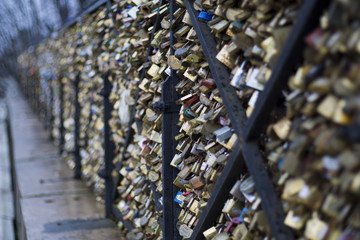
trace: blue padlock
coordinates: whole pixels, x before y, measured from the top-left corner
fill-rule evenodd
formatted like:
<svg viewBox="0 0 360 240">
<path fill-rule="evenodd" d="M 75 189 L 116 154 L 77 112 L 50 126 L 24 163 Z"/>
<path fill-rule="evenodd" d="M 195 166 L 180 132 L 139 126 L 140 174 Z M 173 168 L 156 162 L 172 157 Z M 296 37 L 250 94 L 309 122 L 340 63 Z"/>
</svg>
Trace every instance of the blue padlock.
<svg viewBox="0 0 360 240">
<path fill-rule="evenodd" d="M 200 20 L 211 21 L 214 14 L 211 12 L 201 11 L 198 16 L 198 17 Z"/>
<path fill-rule="evenodd" d="M 240 223 L 243 223 L 244 221 L 244 214 L 249 210 L 245 207 L 244 207 L 238 219 L 239 219 Z"/>
</svg>

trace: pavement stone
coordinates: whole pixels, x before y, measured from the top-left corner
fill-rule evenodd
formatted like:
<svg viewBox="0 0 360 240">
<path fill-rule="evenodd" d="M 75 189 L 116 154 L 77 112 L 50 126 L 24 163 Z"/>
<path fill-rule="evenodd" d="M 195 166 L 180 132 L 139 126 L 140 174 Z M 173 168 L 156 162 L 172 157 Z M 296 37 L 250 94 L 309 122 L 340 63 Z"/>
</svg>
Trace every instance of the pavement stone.
<svg viewBox="0 0 360 240">
<path fill-rule="evenodd" d="M 13 221 L 15 216 L 14 209 L 14 202 L 13 193 L 8 191 L 9 192 L 2 192 L 4 191 L 0 192 L 0 218 Z M 1 231 L 0 234 L 1 236 Z M 3 239 L 5 238 L 0 238 Z"/>
<path fill-rule="evenodd" d="M 14 240 L 15 238 L 14 228 L 14 224 L 13 219 L 0 218 L 0 235 L 1 239 L 8 240 Z"/>
<path fill-rule="evenodd" d="M 11 173 L 11 172 L 10 168 L 3 168 L 1 165 L 0 168 L 0 176 L 1 174 L 0 181 L 0 190 L 1 192 L 5 192 L 12 191 Z"/>
<path fill-rule="evenodd" d="M 39 197 L 33 198 L 22 199 L 21 204 L 24 217 L 24 221 L 26 224 L 26 231 L 28 240 L 52 239 L 124 239 L 116 227 L 114 222 L 103 218 L 104 214 L 104 207 L 95 201 L 88 201 L 94 195 L 90 194 L 66 194 L 68 195 Z M 33 207 L 38 205 L 42 206 L 41 208 Z"/>
<path fill-rule="evenodd" d="M 73 171 L 71 171 L 64 161 L 60 157 L 48 160 L 30 161 L 24 161 L 16 164 L 16 170 L 19 188 L 22 197 L 29 197 L 38 195 L 57 194 L 61 193 L 66 194 L 66 193 L 83 192 L 85 191 L 90 192 L 89 188 L 85 186 L 83 182 L 73 179 Z"/>
</svg>

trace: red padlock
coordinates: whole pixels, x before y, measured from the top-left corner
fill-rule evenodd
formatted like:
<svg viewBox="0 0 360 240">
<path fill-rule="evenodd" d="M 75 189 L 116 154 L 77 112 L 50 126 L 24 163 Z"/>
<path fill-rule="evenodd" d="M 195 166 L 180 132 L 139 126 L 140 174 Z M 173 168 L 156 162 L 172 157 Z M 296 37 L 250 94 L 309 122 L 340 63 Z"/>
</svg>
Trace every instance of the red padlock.
<svg viewBox="0 0 360 240">
<path fill-rule="evenodd" d="M 192 105 L 198 101 L 199 100 L 199 96 L 195 96 L 193 97 L 187 101 L 184 105 L 185 109 L 186 108 Z"/>
<path fill-rule="evenodd" d="M 216 83 L 214 79 L 212 78 L 206 78 L 208 79 L 204 79 L 201 83 L 202 85 L 208 88 L 212 89 L 216 87 Z"/>
</svg>

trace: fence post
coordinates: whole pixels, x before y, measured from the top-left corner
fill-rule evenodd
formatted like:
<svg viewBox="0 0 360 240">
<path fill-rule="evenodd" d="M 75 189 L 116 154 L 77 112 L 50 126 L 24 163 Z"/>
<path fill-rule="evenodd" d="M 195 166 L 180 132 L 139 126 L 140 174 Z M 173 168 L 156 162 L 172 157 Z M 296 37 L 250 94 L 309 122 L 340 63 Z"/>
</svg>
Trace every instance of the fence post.
<svg viewBox="0 0 360 240">
<path fill-rule="evenodd" d="M 105 215 L 108 219 L 112 214 L 112 205 L 113 197 L 112 199 L 113 182 L 111 173 L 114 167 L 112 162 L 114 155 L 114 145 L 110 139 L 111 134 L 110 131 L 109 121 L 111 117 L 112 106 L 109 100 L 109 96 L 111 92 L 111 84 L 109 78 L 110 73 L 108 70 L 103 76 L 103 81 L 104 85 L 102 90 L 99 93 L 99 95 L 103 96 L 103 106 L 104 128 L 104 160 L 105 166 L 104 170 L 98 173 L 99 176 L 105 179 Z"/>
<path fill-rule="evenodd" d="M 59 131 L 59 154 L 61 154 L 63 153 L 64 143 L 65 143 L 64 136 L 65 129 L 64 128 L 64 84 L 62 81 L 62 74 L 59 78 L 59 89 L 60 107 L 60 113 L 59 120 L 60 118 Z"/>
<path fill-rule="evenodd" d="M 54 120 L 54 88 L 53 84 L 54 80 L 54 77 L 52 77 L 49 87 L 50 87 L 50 93 L 49 108 L 50 113 L 49 120 L 49 124 L 50 140 L 54 140 L 53 134 Z"/>
<path fill-rule="evenodd" d="M 80 149 L 79 140 L 80 120 L 80 113 L 79 92 L 80 73 L 80 71 L 76 76 L 74 83 L 73 81 L 75 88 L 75 113 L 74 120 L 75 124 L 74 133 L 74 161 L 75 165 L 74 170 L 74 178 L 76 179 L 80 179 L 82 174 L 81 169 L 82 168 L 81 163 Z"/>
</svg>

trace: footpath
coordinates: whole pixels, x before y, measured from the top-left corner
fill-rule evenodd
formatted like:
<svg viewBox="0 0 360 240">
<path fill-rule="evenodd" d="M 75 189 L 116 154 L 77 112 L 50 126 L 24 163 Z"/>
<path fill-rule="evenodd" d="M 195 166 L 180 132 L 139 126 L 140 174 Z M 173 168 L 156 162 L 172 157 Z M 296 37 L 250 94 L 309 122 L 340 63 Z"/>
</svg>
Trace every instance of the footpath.
<svg viewBox="0 0 360 240">
<path fill-rule="evenodd" d="M 114 222 L 104 217 L 104 206 L 95 200 L 95 194 L 81 181 L 73 179 L 73 172 L 59 155 L 57 149 L 49 139 L 49 135 L 44 129 L 40 121 L 34 114 L 21 94 L 17 85 L 13 79 L 7 79 L 8 85 L 6 96 L 6 100 L 9 111 L 10 135 L 12 150 L 9 155 L 12 155 L 14 187 L 14 201 L 9 197 L 9 202 L 15 202 L 15 214 L 18 239 L 39 240 L 76 240 L 125 239 Z M 14 211 L 10 204 L 7 208 L 10 213 L 3 213 L 0 205 L 0 214 L 11 222 L 14 217 Z M 3 131 L 0 117 L 0 155 L 2 143 Z M 10 223 L 4 223 L 10 226 L 5 228 L 11 233 Z M 10 173 L 10 166 L 7 166 L 5 172 Z M 14 239 L 12 238 L 5 238 L 0 236 L 0 239 Z M 1 182 L 3 175 L 1 171 Z"/>
</svg>

